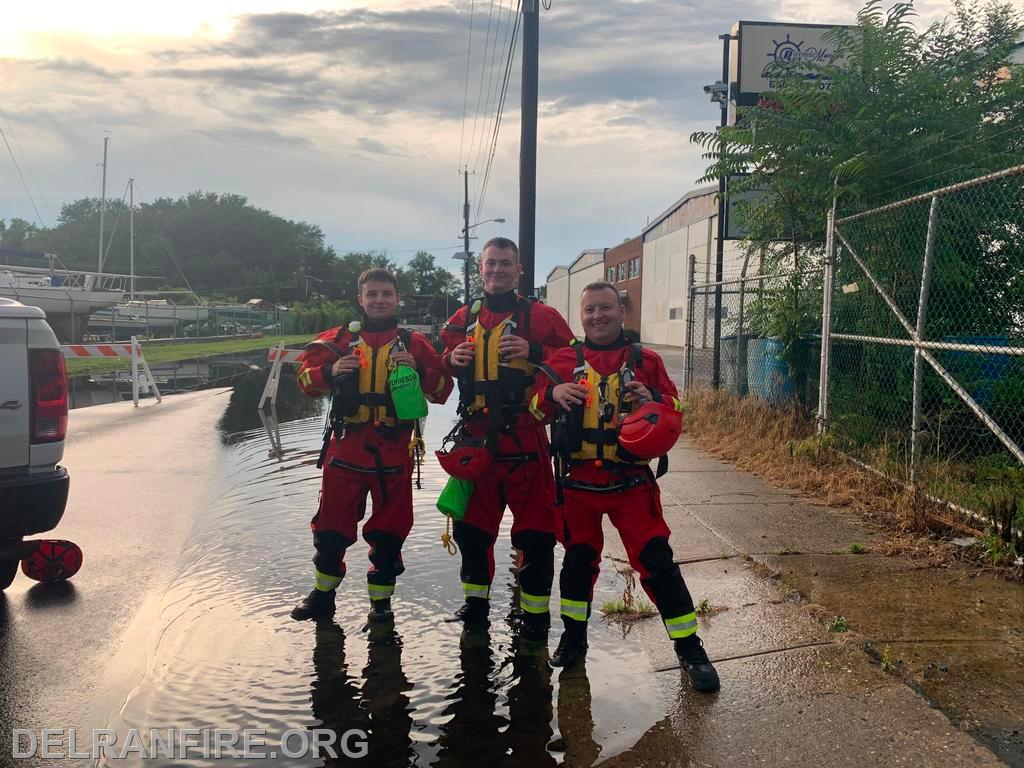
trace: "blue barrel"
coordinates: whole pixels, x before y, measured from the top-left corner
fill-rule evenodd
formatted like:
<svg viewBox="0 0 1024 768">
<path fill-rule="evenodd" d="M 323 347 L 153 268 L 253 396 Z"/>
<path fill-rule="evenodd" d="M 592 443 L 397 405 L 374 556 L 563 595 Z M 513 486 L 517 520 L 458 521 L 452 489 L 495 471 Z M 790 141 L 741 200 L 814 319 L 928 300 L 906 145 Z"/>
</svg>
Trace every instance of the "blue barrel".
<svg viewBox="0 0 1024 768">
<path fill-rule="evenodd" d="M 986 407 L 992 402 L 994 385 L 1006 376 L 1011 360 L 1010 355 L 988 354 L 965 351 L 943 351 L 938 357 L 978 404 Z M 1009 340 L 1007 336 L 958 336 L 948 335 L 941 340 L 948 343 L 997 347 L 1007 347 Z"/>
<path fill-rule="evenodd" d="M 752 338 L 747 343 L 747 367 L 748 393 L 772 403 L 781 404 L 792 399 L 795 395 L 795 384 L 789 372 L 789 366 L 782 358 L 784 344 L 781 340 L 773 338 Z"/>
</svg>

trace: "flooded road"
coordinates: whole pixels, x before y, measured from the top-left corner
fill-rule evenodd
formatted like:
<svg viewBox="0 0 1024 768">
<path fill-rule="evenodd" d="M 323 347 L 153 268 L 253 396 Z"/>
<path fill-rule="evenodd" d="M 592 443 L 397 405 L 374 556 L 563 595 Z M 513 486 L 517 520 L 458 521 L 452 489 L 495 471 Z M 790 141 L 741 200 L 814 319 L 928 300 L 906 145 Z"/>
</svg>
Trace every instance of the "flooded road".
<svg viewBox="0 0 1024 768">
<path fill-rule="evenodd" d="M 222 489 L 193 527 L 179 570 L 164 597 L 146 647 L 145 674 L 129 693 L 110 728 L 122 732 L 162 727 L 266 730 L 266 749 L 280 765 L 323 765 L 316 753 L 289 757 L 299 742 L 281 746 L 279 738 L 293 729 L 361 729 L 368 734 L 365 766 L 542 766 L 562 763 L 585 764 L 627 748 L 667 711 L 640 649 L 621 644 L 621 629 L 593 620 L 589 674 L 578 671 L 561 680 L 547 668 L 548 644 L 520 641 L 507 618 L 515 598 L 511 565 L 507 515 L 499 545 L 490 630 L 469 632 L 440 620 L 460 605 L 459 558 L 447 555 L 440 542 L 445 520 L 433 504 L 446 479 L 431 452 L 423 465 L 422 488 L 414 493 L 415 525 L 403 551 L 406 569 L 396 588 L 394 625 L 366 625 L 366 545 L 360 542 L 348 551 L 349 576 L 340 590 L 335 621 L 295 623 L 288 615 L 292 605 L 311 588 L 313 553 L 308 523 L 316 507 L 320 473 L 315 468 L 324 416 L 308 416 L 280 424 L 282 454 L 278 457 L 265 429 L 234 430 L 248 418 L 257 423 L 255 385 L 237 387 L 223 421 L 225 446 Z M 437 446 L 454 418 L 455 403 L 432 409 L 425 426 L 427 446 Z M 609 567 L 599 583 L 597 601 L 621 595 L 621 578 Z M 177 760 L 146 765 L 208 765 L 215 761 Z M 556 618 L 552 646 L 561 628 Z"/>
<path fill-rule="evenodd" d="M 89 408 L 71 412 L 66 460 L 73 479 L 67 514 L 55 534 L 81 544 L 86 564 L 70 583 L 40 586 L 21 576 L 0 597 L 0 739 L 10 744 L 12 730 L 77 729 L 88 750 L 89 729 L 109 729 L 125 759 L 47 759 L 38 753 L 14 763 L 4 748 L 0 765 L 171 765 L 570 766 L 806 765 L 926 767 L 1024 765 L 1020 743 L 1020 589 L 877 554 L 850 555 L 850 541 L 878 549 L 882 538 L 849 513 L 811 505 L 680 442 L 660 483 L 673 549 L 696 601 L 707 605 L 700 632 L 723 679 L 722 692 L 704 697 L 689 689 L 657 617 L 624 627 L 593 618 L 586 668 L 552 675 L 545 663 L 561 629 L 557 620 L 547 643 L 524 643 L 507 618 L 516 601 L 507 520 L 500 542 L 489 631 L 468 633 L 442 620 L 460 604 L 459 561 L 440 546 L 444 520 L 433 504 L 445 478 L 429 455 L 394 603 L 395 625 L 366 625 L 365 544 L 352 546 L 334 621 L 294 623 L 287 614 L 312 583 L 310 520 L 316 505 L 323 405 L 302 395 L 289 375 L 280 380 L 277 427 L 266 429 L 256 410 L 266 374 L 251 372 L 222 389 Z M 180 750 L 187 728 L 204 735 L 252 736 L 250 758 L 232 759 L 231 739 L 222 760 L 201 757 L 203 738 L 183 757 Z M 620 597 L 625 584 L 614 568 L 626 555 L 610 530 L 595 601 Z M 125 747 L 129 733 L 143 734 L 140 749 L 174 728 L 178 751 L 148 761 Z M 455 403 L 432 411 L 425 427 L 428 447 L 436 447 L 454 417 Z M 829 630 L 829 618 L 841 614 L 851 627 L 845 634 Z M 331 735 L 338 760 L 312 745 Z"/>
</svg>

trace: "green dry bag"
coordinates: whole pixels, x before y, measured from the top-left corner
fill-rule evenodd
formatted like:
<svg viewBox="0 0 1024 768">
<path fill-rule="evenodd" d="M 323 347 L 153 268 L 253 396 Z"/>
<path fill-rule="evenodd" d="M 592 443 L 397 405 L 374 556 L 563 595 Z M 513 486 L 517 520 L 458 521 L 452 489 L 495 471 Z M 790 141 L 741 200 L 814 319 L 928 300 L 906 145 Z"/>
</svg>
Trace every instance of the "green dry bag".
<svg viewBox="0 0 1024 768">
<path fill-rule="evenodd" d="M 474 486 L 473 482 L 451 477 L 439 496 L 436 503 L 437 508 L 444 514 L 456 521 L 462 520 L 468 505 Z"/>
<path fill-rule="evenodd" d="M 389 374 L 388 383 L 397 418 L 404 421 L 416 420 L 427 415 L 428 411 L 428 404 L 421 389 L 419 374 L 415 369 L 405 365 L 398 365 Z"/>
</svg>

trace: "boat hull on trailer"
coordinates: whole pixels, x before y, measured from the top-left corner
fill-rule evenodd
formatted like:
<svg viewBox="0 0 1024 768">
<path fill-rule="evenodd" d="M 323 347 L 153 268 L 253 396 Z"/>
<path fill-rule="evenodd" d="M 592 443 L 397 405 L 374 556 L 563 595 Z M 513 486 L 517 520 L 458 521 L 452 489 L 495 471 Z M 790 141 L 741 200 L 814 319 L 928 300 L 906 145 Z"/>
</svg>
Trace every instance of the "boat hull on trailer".
<svg viewBox="0 0 1024 768">
<path fill-rule="evenodd" d="M 127 302 L 91 314 L 88 323 L 91 328 L 108 329 L 112 324 L 119 328 L 141 330 L 159 328 L 171 328 L 177 323 L 183 325 L 205 322 L 209 317 L 209 311 L 207 307 L 170 305 L 165 302 L 156 303 L 136 302 Z"/>
<path fill-rule="evenodd" d="M 87 314 L 112 306 L 123 300 L 125 292 L 117 290 L 97 290 L 71 285 L 53 285 L 48 277 L 36 275 L 20 275 L 15 273 L 5 272 L 0 274 L 0 297 L 12 298 L 24 304 L 38 307 L 49 315 L 60 314 L 80 315 Z"/>
</svg>

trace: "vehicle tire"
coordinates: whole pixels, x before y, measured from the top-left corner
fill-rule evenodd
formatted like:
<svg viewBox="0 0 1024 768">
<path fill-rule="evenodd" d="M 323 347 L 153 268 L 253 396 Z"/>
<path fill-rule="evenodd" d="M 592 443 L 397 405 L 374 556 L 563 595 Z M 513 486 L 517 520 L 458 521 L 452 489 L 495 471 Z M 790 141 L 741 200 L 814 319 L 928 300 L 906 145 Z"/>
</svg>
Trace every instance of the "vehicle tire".
<svg viewBox="0 0 1024 768">
<path fill-rule="evenodd" d="M 17 572 L 19 561 L 15 561 L 6 562 L 0 562 L 0 591 L 2 591 L 11 585 Z"/>
</svg>

